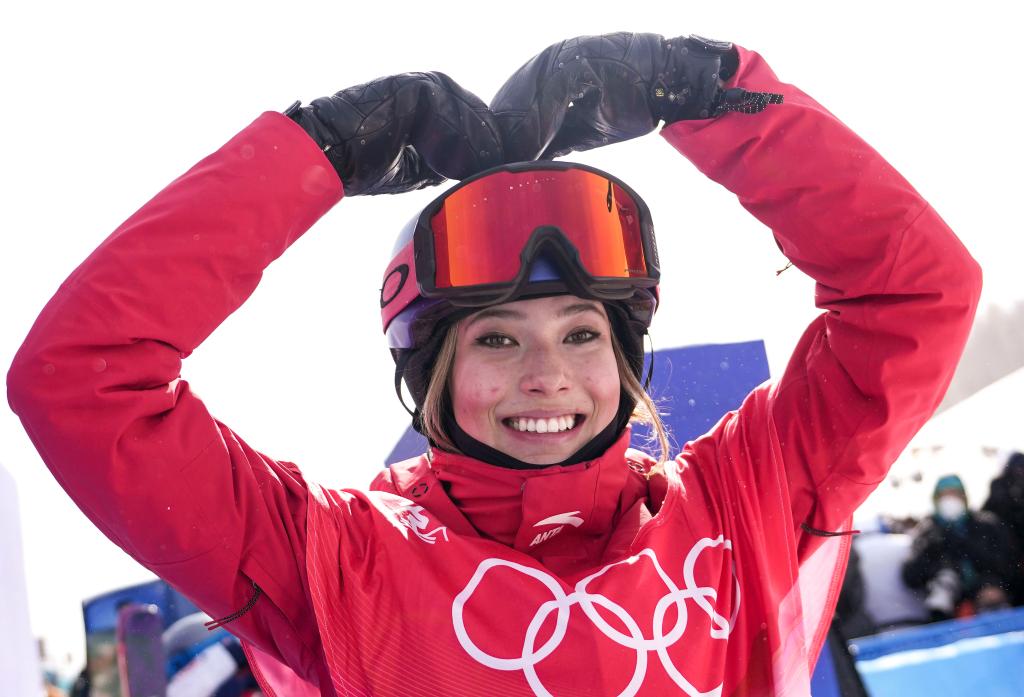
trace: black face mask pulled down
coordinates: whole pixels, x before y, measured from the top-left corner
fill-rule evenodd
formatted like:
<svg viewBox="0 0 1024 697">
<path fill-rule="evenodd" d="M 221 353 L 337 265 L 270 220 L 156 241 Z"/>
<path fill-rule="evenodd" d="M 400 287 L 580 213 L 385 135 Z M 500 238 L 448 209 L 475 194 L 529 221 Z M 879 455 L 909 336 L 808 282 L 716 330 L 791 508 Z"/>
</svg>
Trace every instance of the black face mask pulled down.
<svg viewBox="0 0 1024 697">
<path fill-rule="evenodd" d="M 614 419 L 599 433 L 564 461 L 547 465 L 537 465 L 526 463 L 487 445 L 467 434 L 458 424 L 451 409 L 449 400 L 445 398 L 445 404 L 442 414 L 442 423 L 453 443 L 462 454 L 486 463 L 507 468 L 524 470 L 541 469 L 556 465 L 565 466 L 596 459 L 606 451 L 619 437 L 628 424 L 636 404 L 623 389 L 620 393 L 619 407 Z"/>
</svg>

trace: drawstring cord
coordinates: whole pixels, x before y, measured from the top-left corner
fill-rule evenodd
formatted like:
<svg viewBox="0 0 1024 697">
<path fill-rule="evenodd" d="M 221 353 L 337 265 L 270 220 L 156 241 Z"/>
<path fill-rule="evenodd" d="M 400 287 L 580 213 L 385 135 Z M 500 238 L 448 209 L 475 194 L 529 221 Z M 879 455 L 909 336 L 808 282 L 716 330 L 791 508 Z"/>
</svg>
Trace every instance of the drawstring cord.
<svg viewBox="0 0 1024 697">
<path fill-rule="evenodd" d="M 225 617 L 204 623 L 204 625 L 209 631 L 213 631 L 225 625 L 238 619 L 252 609 L 259 598 L 262 594 L 262 591 L 255 582 L 250 580 L 253 590 L 253 594 L 247 603 L 239 610 Z"/>
<path fill-rule="evenodd" d="M 823 537 L 829 537 L 850 536 L 860 534 L 861 530 L 839 531 L 827 531 L 814 528 L 805 523 L 801 523 L 801 529 L 805 532 L 812 535 Z"/>
</svg>

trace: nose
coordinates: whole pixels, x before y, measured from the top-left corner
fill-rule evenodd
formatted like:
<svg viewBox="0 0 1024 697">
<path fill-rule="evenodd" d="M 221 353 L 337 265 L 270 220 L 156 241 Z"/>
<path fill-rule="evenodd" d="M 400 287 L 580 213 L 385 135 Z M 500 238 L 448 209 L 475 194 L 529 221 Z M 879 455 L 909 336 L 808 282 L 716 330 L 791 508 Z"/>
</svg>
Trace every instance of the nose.
<svg viewBox="0 0 1024 697">
<path fill-rule="evenodd" d="M 525 354 L 520 383 L 520 387 L 523 392 L 539 396 L 552 395 L 569 390 L 571 385 L 570 364 L 562 354 L 556 349 L 545 347 L 534 349 Z"/>
</svg>

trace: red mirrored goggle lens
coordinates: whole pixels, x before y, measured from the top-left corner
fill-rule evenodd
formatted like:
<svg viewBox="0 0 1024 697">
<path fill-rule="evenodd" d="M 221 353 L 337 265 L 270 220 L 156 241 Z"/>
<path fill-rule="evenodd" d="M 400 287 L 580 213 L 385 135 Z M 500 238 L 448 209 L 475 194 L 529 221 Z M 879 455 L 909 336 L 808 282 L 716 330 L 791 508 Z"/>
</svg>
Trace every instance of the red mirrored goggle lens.
<svg viewBox="0 0 1024 697">
<path fill-rule="evenodd" d="M 511 282 L 520 271 L 520 253 L 534 231 L 541 226 L 553 226 L 560 229 L 577 250 L 584 270 L 594 278 L 625 279 L 648 276 L 639 209 L 632 196 L 616 183 L 595 173 L 576 169 L 497 173 L 466 184 L 445 199 L 440 210 L 429 219 L 433 237 L 436 288 L 454 288 Z"/>
</svg>

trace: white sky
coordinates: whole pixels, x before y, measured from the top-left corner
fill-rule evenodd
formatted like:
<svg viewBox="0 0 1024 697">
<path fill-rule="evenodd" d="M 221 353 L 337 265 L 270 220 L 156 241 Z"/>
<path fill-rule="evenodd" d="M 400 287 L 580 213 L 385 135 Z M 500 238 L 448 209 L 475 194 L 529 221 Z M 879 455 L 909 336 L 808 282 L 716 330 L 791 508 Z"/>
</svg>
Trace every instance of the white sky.
<svg viewBox="0 0 1024 697">
<path fill-rule="evenodd" d="M 512 70 L 550 43 L 577 35 L 626 30 L 678 35 L 692 32 L 734 41 L 764 54 L 781 78 L 808 91 L 889 159 L 935 205 L 987 271 L 984 302 L 1010 303 L 1022 298 L 1022 148 L 1019 34 L 1003 3 L 874 2 L 826 3 L 525 2 L 497 3 L 187 2 L 99 2 L 8 3 L 0 13 L 0 226 L 4 242 L 0 256 L 0 366 L 5 371 L 36 315 L 64 278 L 104 237 L 154 193 L 265 110 L 278 110 L 382 75 L 411 70 L 442 70 L 487 101 Z M 391 364 L 379 328 L 377 288 L 395 232 L 437 191 L 344 201 L 270 269 L 256 295 L 186 362 L 183 373 L 221 419 L 269 455 L 298 462 L 310 478 L 341 487 L 365 485 L 407 422 L 393 394 Z M 776 375 L 813 310 L 810 282 L 793 269 L 775 278 L 784 261 L 768 233 L 725 192 L 706 180 L 656 135 L 576 157 L 619 175 L 645 197 L 653 211 L 664 265 L 663 306 L 654 328 L 655 346 L 765 338 Z M 149 576 L 93 529 L 49 476 L 13 413 L 0 408 L 0 461 L 14 474 L 20 489 L 32 623 L 56 652 L 82 655 L 80 601 Z"/>
</svg>

